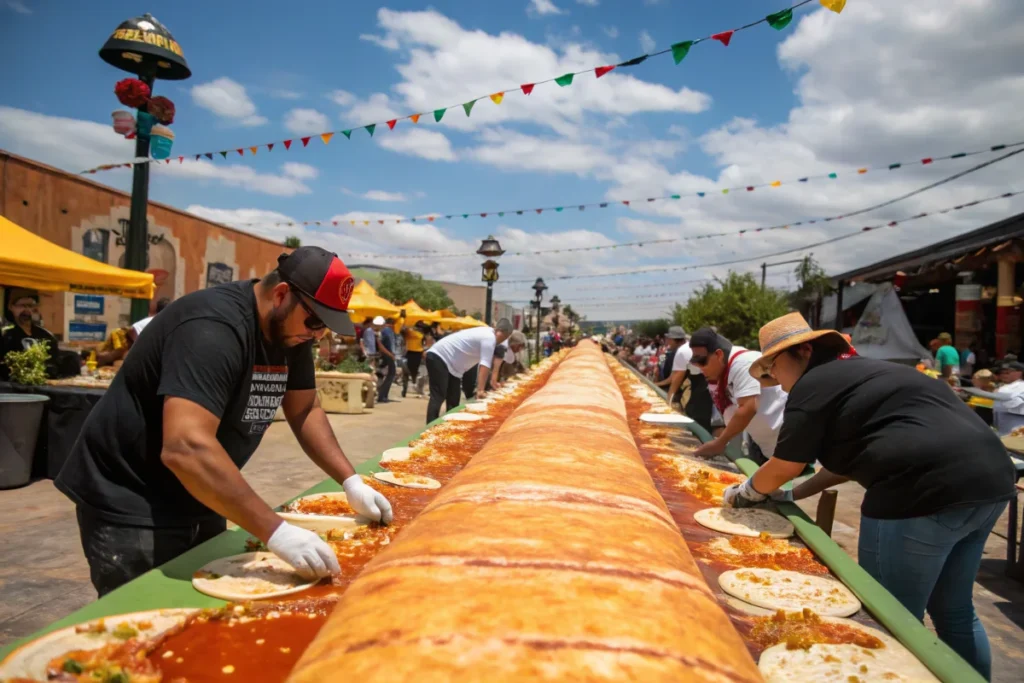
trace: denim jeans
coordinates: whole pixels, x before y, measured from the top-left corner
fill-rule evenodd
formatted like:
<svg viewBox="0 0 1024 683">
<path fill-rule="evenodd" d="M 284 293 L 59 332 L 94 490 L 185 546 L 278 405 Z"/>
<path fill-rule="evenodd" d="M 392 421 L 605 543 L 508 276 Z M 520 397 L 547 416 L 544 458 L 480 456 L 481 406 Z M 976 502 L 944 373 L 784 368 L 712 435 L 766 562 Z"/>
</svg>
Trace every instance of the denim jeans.
<svg viewBox="0 0 1024 683">
<path fill-rule="evenodd" d="M 979 569 L 985 542 L 995 523 L 1006 507 L 1006 501 L 970 507 L 956 508 L 921 517 L 892 520 L 879 520 L 862 516 L 859 543 L 859 563 L 916 617 L 923 620 L 926 609 L 940 638 L 987 679 L 991 679 L 991 653 L 987 635 L 973 607 L 973 585 Z"/>
</svg>

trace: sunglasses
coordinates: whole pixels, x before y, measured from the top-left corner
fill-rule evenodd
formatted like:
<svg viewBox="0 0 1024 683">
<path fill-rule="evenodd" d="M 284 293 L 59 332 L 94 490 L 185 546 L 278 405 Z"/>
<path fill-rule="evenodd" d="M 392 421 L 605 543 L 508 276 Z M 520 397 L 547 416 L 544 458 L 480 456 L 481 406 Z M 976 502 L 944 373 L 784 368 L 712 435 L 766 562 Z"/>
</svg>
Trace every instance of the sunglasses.
<svg viewBox="0 0 1024 683">
<path fill-rule="evenodd" d="M 709 356 L 693 356 L 691 359 L 691 363 L 699 367 L 704 367 L 708 364 L 709 360 Z"/>
<path fill-rule="evenodd" d="M 300 291 L 295 287 L 290 285 L 290 289 L 298 302 L 303 309 L 308 315 L 304 322 L 305 327 L 311 331 L 316 332 L 325 329 L 326 325 L 311 307 L 305 301 Z"/>
</svg>

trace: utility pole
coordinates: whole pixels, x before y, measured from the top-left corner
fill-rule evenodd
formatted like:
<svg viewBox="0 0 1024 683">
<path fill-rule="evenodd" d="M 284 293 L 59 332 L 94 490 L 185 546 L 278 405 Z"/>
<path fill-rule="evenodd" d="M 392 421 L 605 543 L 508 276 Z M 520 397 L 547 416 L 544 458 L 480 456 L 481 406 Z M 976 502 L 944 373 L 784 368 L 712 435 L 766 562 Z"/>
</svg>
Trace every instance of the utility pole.
<svg viewBox="0 0 1024 683">
<path fill-rule="evenodd" d="M 761 263 L 761 269 L 762 273 L 761 280 L 761 288 L 763 291 L 766 287 L 766 280 L 767 268 L 785 265 L 789 265 L 803 262 L 803 258 L 799 259 L 796 259 L 773 263 Z"/>
</svg>

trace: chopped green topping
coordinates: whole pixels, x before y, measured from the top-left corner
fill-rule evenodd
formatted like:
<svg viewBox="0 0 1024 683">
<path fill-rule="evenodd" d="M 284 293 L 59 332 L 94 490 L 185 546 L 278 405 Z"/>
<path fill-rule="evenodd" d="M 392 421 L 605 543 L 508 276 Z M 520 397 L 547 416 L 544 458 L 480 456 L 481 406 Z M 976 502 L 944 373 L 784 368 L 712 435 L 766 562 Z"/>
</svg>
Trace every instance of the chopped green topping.
<svg viewBox="0 0 1024 683">
<path fill-rule="evenodd" d="M 62 670 L 65 672 L 75 674 L 79 674 L 83 673 L 84 669 L 80 663 L 73 659 L 69 659 L 71 658 L 65 660 L 62 666 Z"/>
<path fill-rule="evenodd" d="M 138 630 L 126 623 L 120 623 L 112 632 L 113 636 L 121 640 L 127 640 L 136 636 L 139 634 Z"/>
<path fill-rule="evenodd" d="M 104 683 L 130 683 L 130 678 L 128 674 L 122 671 L 120 671 L 110 675 Z"/>
</svg>

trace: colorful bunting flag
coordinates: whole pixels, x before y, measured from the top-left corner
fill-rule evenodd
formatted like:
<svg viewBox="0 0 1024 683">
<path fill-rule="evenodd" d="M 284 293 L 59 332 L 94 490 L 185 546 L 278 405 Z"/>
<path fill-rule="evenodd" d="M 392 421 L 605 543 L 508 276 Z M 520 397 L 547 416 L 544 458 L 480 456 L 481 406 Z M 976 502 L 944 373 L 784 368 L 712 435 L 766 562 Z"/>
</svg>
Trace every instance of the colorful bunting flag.
<svg viewBox="0 0 1024 683">
<path fill-rule="evenodd" d="M 769 15 L 766 18 L 767 23 L 774 29 L 781 30 L 787 27 L 792 22 L 793 14 L 791 7 L 786 9 Z"/>
<path fill-rule="evenodd" d="M 440 108 L 433 111 L 435 122 L 440 122 L 447 110 L 444 108 Z"/>
<path fill-rule="evenodd" d="M 286 140 L 282 142 L 286 150 L 289 150 L 292 143 L 292 140 Z"/>
<path fill-rule="evenodd" d="M 389 129 L 392 131 L 397 123 L 397 119 L 393 119 L 386 122 Z"/>
<path fill-rule="evenodd" d="M 418 114 L 414 114 L 409 117 L 412 121 L 414 124 L 418 123 L 421 114 L 417 113 Z"/>
<path fill-rule="evenodd" d="M 256 155 L 258 147 L 257 146 L 253 146 L 249 148 L 251 152 L 252 155 Z"/>
<path fill-rule="evenodd" d="M 648 59 L 649 55 L 645 55 L 639 56 L 623 62 L 615 66 L 622 67 L 629 67 L 636 66 L 644 62 Z"/>
<path fill-rule="evenodd" d="M 522 92 L 526 95 L 530 95 L 536 84 L 530 83 L 528 84 L 524 84 L 520 86 Z"/>
<path fill-rule="evenodd" d="M 573 81 L 574 75 L 573 73 L 567 73 L 555 79 L 555 83 L 561 87 L 565 87 L 571 85 Z"/>
<path fill-rule="evenodd" d="M 673 44 L 671 50 L 675 65 L 678 65 L 687 56 L 694 43 L 691 39 Z"/>
<path fill-rule="evenodd" d="M 269 143 L 267 144 L 268 152 L 271 151 L 272 151 L 275 143 Z"/>
<path fill-rule="evenodd" d="M 820 4 L 824 7 L 838 14 L 842 12 L 846 4 L 846 0 L 820 0 Z"/>
<path fill-rule="evenodd" d="M 333 138 L 334 134 L 333 132 L 329 133 L 324 133 L 320 135 L 321 139 L 326 146 L 330 141 Z"/>
<path fill-rule="evenodd" d="M 711 35 L 711 39 L 716 40 L 720 42 L 725 46 L 729 45 L 734 32 L 733 30 L 723 32 Z"/>
<path fill-rule="evenodd" d="M 598 67 L 594 70 L 596 78 L 600 78 L 604 75 L 615 69 L 615 65 L 604 66 Z"/>
<path fill-rule="evenodd" d="M 311 138 L 311 136 L 306 136 L 308 137 L 303 137 L 301 138 L 302 146 L 305 147 L 307 146 Z"/>
<path fill-rule="evenodd" d="M 496 105 L 500 105 L 502 103 L 504 96 L 504 92 L 498 92 L 490 95 L 489 97 Z"/>
<path fill-rule="evenodd" d="M 367 130 L 369 134 L 372 138 L 376 127 L 376 124 L 370 124 L 363 127 Z"/>
<path fill-rule="evenodd" d="M 463 108 L 467 117 L 469 117 L 474 106 L 477 100 L 470 100 L 462 105 Z"/>
<path fill-rule="evenodd" d="M 772 187 L 780 187 L 782 183 L 778 180 L 774 181 L 769 185 Z"/>
<path fill-rule="evenodd" d="M 352 130 L 341 130 L 342 134 L 348 139 L 351 139 Z"/>
<path fill-rule="evenodd" d="M 221 154 L 222 158 L 226 159 L 227 157 L 227 152 L 225 151 L 220 151 L 219 153 Z"/>
<path fill-rule="evenodd" d="M 239 148 L 235 151 L 237 151 L 239 155 L 244 157 L 244 150 L 243 148 Z"/>
</svg>

